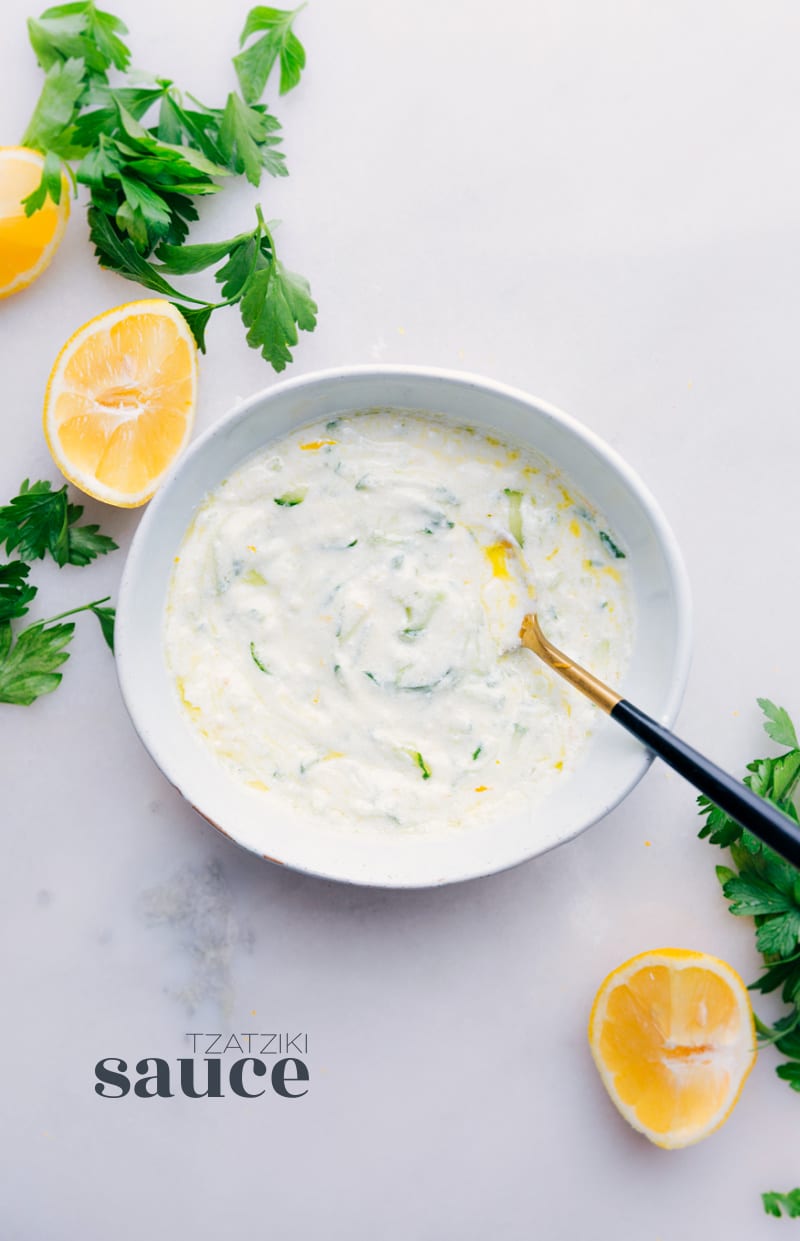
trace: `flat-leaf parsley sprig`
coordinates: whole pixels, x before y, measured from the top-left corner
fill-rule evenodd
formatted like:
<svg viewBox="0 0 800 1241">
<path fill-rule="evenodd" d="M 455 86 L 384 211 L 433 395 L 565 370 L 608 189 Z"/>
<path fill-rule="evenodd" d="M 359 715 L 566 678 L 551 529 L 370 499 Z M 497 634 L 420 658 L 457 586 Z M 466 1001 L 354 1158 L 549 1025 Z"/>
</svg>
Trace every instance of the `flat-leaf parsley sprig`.
<svg viewBox="0 0 800 1241">
<path fill-rule="evenodd" d="M 19 494 L 6 505 L 0 507 L 0 547 L 5 546 L 7 553 L 17 552 L 23 561 L 41 560 L 48 552 L 60 567 L 68 563 L 79 566 L 86 565 L 94 558 L 117 548 L 117 544 L 109 537 L 100 533 L 98 524 L 77 525 L 84 511 L 83 506 L 69 503 L 66 484 L 54 492 L 49 481 L 38 481 L 32 485 L 26 478 L 21 485 Z"/>
<path fill-rule="evenodd" d="M 185 316 L 201 350 L 205 350 L 205 330 L 215 309 L 238 304 L 249 342 L 278 371 L 287 366 L 300 331 L 313 331 L 318 310 L 305 279 L 287 270 L 277 256 L 274 238 L 259 207 L 253 231 L 207 246 L 183 246 L 191 223 L 199 217 L 194 200 L 219 191 L 221 178 L 242 175 L 258 187 L 264 173 L 283 177 L 288 170 L 280 147 L 280 122 L 259 100 L 276 65 L 280 68 L 280 94 L 298 85 L 306 54 L 292 27 L 297 13 L 259 6 L 248 13 L 240 43 L 259 36 L 232 59 L 241 90 L 229 92 L 223 107 L 211 107 L 180 91 L 169 78 L 158 77 L 145 85 L 131 77 L 116 86 L 109 78 L 130 68 L 130 50 L 121 38 L 128 30 L 118 17 L 100 10 L 89 0 L 52 7 L 28 25 L 31 44 L 47 77 L 22 143 L 46 155 L 41 183 L 25 201 L 28 215 L 41 208 L 48 197 L 60 201 L 63 173 L 87 188 L 90 235 L 99 264 L 170 299 Z M 223 286 L 221 298 L 212 302 L 182 293 L 169 279 L 223 264 L 216 277 Z"/>
<path fill-rule="evenodd" d="M 11 623 L 27 614 L 39 589 L 29 582 L 30 562 L 49 555 L 60 568 L 66 565 L 85 566 L 98 556 L 115 549 L 117 545 L 110 537 L 101 534 L 96 524 L 78 525 L 84 507 L 69 502 L 66 485 L 54 491 L 49 481 L 30 482 L 25 479 L 18 495 L 0 509 L 0 548 L 5 547 L 8 554 L 16 553 L 16 558 L 0 566 L 0 703 L 12 705 L 30 705 L 39 697 L 56 689 L 63 677 L 58 670 L 69 657 L 68 646 L 74 634 L 75 623 L 66 619 L 83 612 L 90 612 L 96 617 L 105 641 L 113 652 L 115 611 L 107 596 L 31 624 L 15 634 Z"/>
<path fill-rule="evenodd" d="M 793 1089 L 800 1092 L 800 871 L 738 824 L 703 795 L 697 801 L 705 822 L 698 835 L 711 843 L 729 848 L 734 867 L 718 866 L 716 872 L 733 915 L 754 917 L 757 947 L 764 959 L 763 971 L 749 989 L 765 994 L 778 991 L 787 1008 L 784 1014 L 771 1025 L 754 1016 L 760 1045 L 774 1044 L 784 1058 L 775 1071 Z M 764 729 L 771 740 L 784 749 L 779 755 L 751 761 L 744 783 L 798 822 L 795 798 L 800 781 L 800 747 L 796 730 L 787 710 L 762 697 L 756 701 L 764 714 Z M 763 1209 L 772 1216 L 800 1217 L 800 1187 L 786 1193 L 768 1192 L 762 1194 Z"/>
<path fill-rule="evenodd" d="M 717 873 L 731 913 L 738 916 L 753 916 L 756 928 L 756 945 L 764 960 L 763 970 L 750 989 L 765 994 L 778 991 L 788 1010 L 772 1026 L 755 1017 L 760 1042 L 775 1045 L 785 1058 L 775 1072 L 795 1090 L 800 1091 L 800 871 L 734 821 L 704 796 L 697 801 L 706 820 L 699 834 L 714 844 L 730 848 L 733 867 L 717 866 Z M 794 725 L 786 710 L 765 699 L 757 699 L 765 717 L 764 728 L 770 738 L 784 750 L 777 756 L 757 759 L 750 763 L 745 781 L 756 793 L 771 801 L 793 819 L 799 821 L 794 798 L 800 782 L 800 747 Z"/>
</svg>

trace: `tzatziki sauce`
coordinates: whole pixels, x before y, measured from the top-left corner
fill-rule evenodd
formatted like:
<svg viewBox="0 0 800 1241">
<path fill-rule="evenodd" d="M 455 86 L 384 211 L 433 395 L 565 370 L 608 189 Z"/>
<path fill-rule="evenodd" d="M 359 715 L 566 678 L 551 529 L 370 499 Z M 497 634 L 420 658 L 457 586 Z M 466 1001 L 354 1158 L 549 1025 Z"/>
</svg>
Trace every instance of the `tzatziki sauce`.
<svg viewBox="0 0 800 1241">
<path fill-rule="evenodd" d="M 599 720 L 597 710 L 517 642 L 522 616 L 535 609 L 547 637 L 612 686 L 621 684 L 633 639 L 632 595 L 626 551 L 604 519 L 552 464 L 531 448 L 427 413 L 377 410 L 342 415 L 295 431 L 249 458 L 203 500 L 178 550 L 168 596 L 164 634 L 166 661 L 187 723 L 229 773 L 263 799 L 265 817 L 288 805 L 335 823 L 345 821 L 388 831 L 455 828 L 531 808 L 573 774 L 582 749 Z"/>
</svg>

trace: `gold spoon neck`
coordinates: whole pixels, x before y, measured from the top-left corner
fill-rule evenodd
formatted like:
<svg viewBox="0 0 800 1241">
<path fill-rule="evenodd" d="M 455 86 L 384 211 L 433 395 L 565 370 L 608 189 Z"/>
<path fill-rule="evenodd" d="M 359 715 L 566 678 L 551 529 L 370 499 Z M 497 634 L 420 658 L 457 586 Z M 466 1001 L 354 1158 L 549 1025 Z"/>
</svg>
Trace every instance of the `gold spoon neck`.
<svg viewBox="0 0 800 1241">
<path fill-rule="evenodd" d="M 523 645 L 532 651 L 545 663 L 605 712 L 609 714 L 621 699 L 621 695 L 609 687 L 549 642 L 542 631 L 535 613 L 526 615 L 523 620 L 520 632 L 520 639 Z"/>
</svg>

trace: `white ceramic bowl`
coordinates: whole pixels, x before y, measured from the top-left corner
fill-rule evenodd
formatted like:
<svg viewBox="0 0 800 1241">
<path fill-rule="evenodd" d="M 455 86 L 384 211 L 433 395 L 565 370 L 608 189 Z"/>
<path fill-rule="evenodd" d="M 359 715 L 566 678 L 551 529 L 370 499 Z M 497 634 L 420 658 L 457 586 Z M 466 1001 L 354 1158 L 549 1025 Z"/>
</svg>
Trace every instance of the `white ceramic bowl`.
<svg viewBox="0 0 800 1241">
<path fill-rule="evenodd" d="M 690 658 L 690 605 L 686 575 L 676 541 L 654 500 L 632 470 L 592 432 L 546 404 L 505 386 L 467 375 L 423 368 L 367 366 L 341 369 L 289 380 L 253 396 L 196 441 L 174 468 L 143 516 L 128 556 L 119 597 L 116 636 L 117 665 L 123 697 L 139 735 L 160 769 L 201 815 L 238 844 L 271 861 L 336 880 L 386 887 L 424 887 L 462 880 L 502 870 L 569 840 L 609 812 L 642 778 L 652 758 L 621 729 L 603 716 L 572 777 L 530 816 L 521 813 L 481 826 L 430 834 L 406 834 L 361 827 L 336 828 L 284 808 L 272 809 L 265 797 L 238 784 L 210 754 L 184 718 L 166 668 L 162 643 L 163 615 L 173 559 L 200 500 L 245 457 L 299 425 L 341 413 L 377 407 L 433 411 L 535 446 L 573 479 L 580 491 L 604 513 L 630 552 L 638 630 L 631 664 L 623 689 L 626 696 L 668 726 L 673 722 L 682 698 Z"/>
</svg>

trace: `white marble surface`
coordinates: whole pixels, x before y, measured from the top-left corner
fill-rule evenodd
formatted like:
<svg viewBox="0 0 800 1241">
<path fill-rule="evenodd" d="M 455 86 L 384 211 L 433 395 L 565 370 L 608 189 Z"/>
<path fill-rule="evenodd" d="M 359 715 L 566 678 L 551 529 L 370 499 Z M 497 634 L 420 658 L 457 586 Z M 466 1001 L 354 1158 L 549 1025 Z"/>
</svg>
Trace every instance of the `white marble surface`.
<svg viewBox="0 0 800 1241">
<path fill-rule="evenodd" d="M 657 765 L 624 805 L 578 842 L 507 874 L 447 890 L 411 893 L 347 890 L 264 866 L 216 837 L 174 794 L 141 749 L 120 704 L 111 660 L 90 623 L 80 627 L 62 688 L 30 709 L 0 708 L 3 766 L 1 1235 L 8 1241 L 91 1241 L 255 1235 L 289 1241 L 475 1241 L 601 1237 L 624 1241 L 758 1240 L 792 1228 L 763 1216 L 758 1192 L 800 1184 L 800 1099 L 774 1076 L 775 1056 L 764 1052 L 729 1125 L 702 1146 L 670 1155 L 637 1138 L 614 1113 L 592 1069 L 583 1029 L 595 986 L 626 955 L 668 942 L 712 951 L 753 977 L 757 964 L 750 927 L 728 916 L 714 876 L 715 851 L 697 840 L 692 791 Z M 310 59 L 304 84 L 278 106 L 292 176 L 263 190 L 287 263 L 309 276 L 321 307 L 318 333 L 302 340 L 292 374 L 346 362 L 380 360 L 457 366 L 514 383 L 557 403 L 590 425 L 635 464 L 663 504 L 686 553 L 696 604 L 695 662 L 680 723 L 683 734 L 737 769 L 763 746 L 754 696 L 767 693 L 800 714 L 796 643 L 799 426 L 800 174 L 797 6 L 790 0 L 678 0 L 666 7 L 629 0 L 515 0 L 491 9 L 476 0 L 312 0 L 298 25 Z M 0 306 L 3 419 L 0 495 L 10 496 L 24 475 L 54 477 L 38 422 L 46 372 L 66 335 L 87 318 L 138 293 L 93 264 L 79 210 L 53 267 L 37 285 Z M 100 1100 L 93 1092 L 93 1064 L 102 1056 L 184 1055 L 184 1031 L 308 1030 L 311 1089 L 305 1100 Z M 169 74 L 202 96 L 220 97 L 233 81 L 228 65 L 246 5 L 120 0 L 138 65 Z M 230 313 L 211 324 L 198 422 L 206 427 L 242 395 L 274 381 Z M 24 35 L 31 0 L 6 0 L 0 56 L 0 137 L 11 143 L 22 133 L 40 81 Z M 35 581 L 61 608 L 117 588 L 124 552 L 86 570 L 36 568 Z M 256 192 L 236 185 L 208 207 L 196 236 L 222 236 L 245 226 Z M 88 508 L 126 546 L 137 515 Z"/>
</svg>

